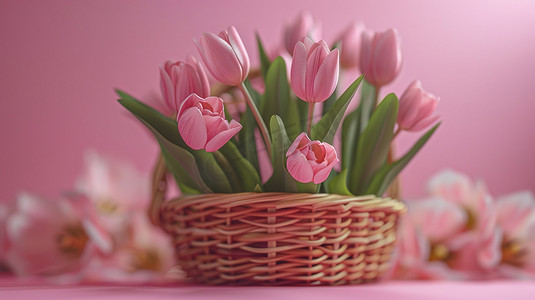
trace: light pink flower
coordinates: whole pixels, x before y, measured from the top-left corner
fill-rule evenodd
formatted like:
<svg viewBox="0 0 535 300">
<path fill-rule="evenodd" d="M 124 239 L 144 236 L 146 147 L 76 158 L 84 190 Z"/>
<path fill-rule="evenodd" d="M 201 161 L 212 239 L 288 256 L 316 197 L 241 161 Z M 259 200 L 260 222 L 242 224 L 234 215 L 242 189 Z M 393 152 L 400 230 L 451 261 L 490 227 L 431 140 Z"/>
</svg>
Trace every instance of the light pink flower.
<svg viewBox="0 0 535 300">
<path fill-rule="evenodd" d="M 175 113 L 177 112 L 181 104 L 190 94 L 195 93 L 203 97 L 208 97 L 210 93 L 210 87 L 209 82 L 204 70 L 194 57 L 189 55 L 184 62 L 180 61 L 176 62 L 170 61 L 166 61 L 164 65 L 160 67 L 160 86 L 163 98 L 168 108 Z"/>
<path fill-rule="evenodd" d="M 325 142 L 311 141 L 305 133 L 301 133 L 295 140 L 289 148 L 286 155 L 287 157 L 287 168 L 292 177 L 298 181 L 303 183 L 314 182 L 314 184 L 318 184 L 326 180 L 331 170 L 338 161 L 336 150 L 333 146 Z"/>
<path fill-rule="evenodd" d="M 304 38 L 308 37 L 315 41 L 320 39 L 321 33 L 321 26 L 315 22 L 311 14 L 307 12 L 303 12 L 290 24 L 285 26 L 284 31 L 284 44 L 287 52 L 291 54 L 294 52 L 295 45 Z"/>
<path fill-rule="evenodd" d="M 92 256 L 98 253 L 110 253 L 112 249 L 111 240 L 97 224 L 91 210 L 91 206 L 87 200 L 82 197 L 67 198 L 52 202 L 29 194 L 21 194 L 16 199 L 13 209 L 6 218 L 6 231 L 8 242 L 8 248 L 6 254 L 6 261 L 10 269 L 17 275 L 51 275 L 74 271 L 78 271 Z"/>
<path fill-rule="evenodd" d="M 134 282 L 138 283 L 143 282 L 148 282 L 163 281 L 168 271 L 172 269 L 174 262 L 173 256 L 175 251 L 172 246 L 170 237 L 160 229 L 153 226 L 144 213 L 136 213 L 131 216 L 130 220 L 130 229 L 124 243 L 118 244 L 112 255 L 108 256 L 102 256 L 91 261 L 81 272 L 83 280 L 87 282 Z"/>
<path fill-rule="evenodd" d="M 399 103 L 399 111 L 397 121 L 401 129 L 408 131 L 418 131 L 427 127 L 439 119 L 439 117 L 433 114 L 436 107 L 440 99 L 423 90 L 420 81 L 414 81 L 406 90 L 401 97 Z"/>
<path fill-rule="evenodd" d="M 212 33 L 204 33 L 201 37 L 199 41 L 195 41 L 197 48 L 206 67 L 215 79 L 226 85 L 236 86 L 240 84 L 247 78 L 250 67 L 250 61 L 245 47 L 235 27 L 231 26 L 225 31 L 221 31 L 218 36 Z"/>
<path fill-rule="evenodd" d="M 364 31 L 361 42 L 362 44 L 360 59 L 360 69 L 366 80 L 377 88 L 385 85 L 393 81 L 398 74 L 401 68 L 402 57 L 401 53 L 399 36 L 395 29 L 390 29 L 384 32 L 378 32 Z"/>
<path fill-rule="evenodd" d="M 352 22 L 340 35 L 336 40 L 340 42 L 340 63 L 341 67 L 346 69 L 350 69 L 358 67 L 360 59 L 361 45 L 361 41 L 364 30 L 364 26 L 362 23 Z"/>
<path fill-rule="evenodd" d="M 482 278 L 487 276 L 488 271 L 499 259 L 499 253 L 493 250 L 493 244 L 496 243 L 496 237 L 500 237 L 500 231 L 496 226 L 496 208 L 493 199 L 481 181 L 473 182 L 465 175 L 450 170 L 446 170 L 431 178 L 429 188 L 432 195 L 443 199 L 448 202 L 456 205 L 462 209 L 467 213 L 468 218 L 463 232 L 449 242 L 450 251 L 455 252 L 455 257 L 449 262 L 451 267 L 464 272 L 474 278 Z"/>
<path fill-rule="evenodd" d="M 331 51 L 324 40 L 314 43 L 307 37 L 303 42 L 299 41 L 295 47 L 291 69 L 291 84 L 292 88 L 298 97 L 307 102 L 321 102 L 326 100 L 334 91 L 338 82 L 339 72 L 338 49 Z"/>
<path fill-rule="evenodd" d="M 496 262 L 496 272 L 499 277 L 530 279 L 535 279 L 535 197 L 529 192 L 519 192 L 498 199 L 496 203 L 497 213 L 497 224 L 502 231 L 502 235 L 495 237 L 492 242 L 493 250 L 500 254 L 499 258 Z"/>
<path fill-rule="evenodd" d="M 209 152 L 216 151 L 231 139 L 242 128 L 241 124 L 232 119 L 230 123 L 225 119 L 223 101 L 220 97 L 208 97 L 204 99 L 195 94 L 191 94 L 183 103 L 179 111 L 177 118 L 179 132 L 186 144 L 194 150 L 205 149 Z"/>
<path fill-rule="evenodd" d="M 461 279 L 466 277 L 449 267 L 452 258 L 451 241 L 464 230 L 468 217 L 465 211 L 461 208 L 440 198 L 431 198 L 426 200 L 409 203 L 408 213 L 403 218 L 398 231 L 398 238 L 399 242 L 393 274 L 394 278 L 413 279 Z"/>
<path fill-rule="evenodd" d="M 76 185 L 77 190 L 87 196 L 96 210 L 101 224 L 106 228 L 106 230 L 116 238 L 124 236 L 132 212 L 143 211 L 148 207 L 150 196 L 150 181 L 148 175 L 142 173 L 128 163 L 108 157 L 106 157 L 94 151 L 87 151 L 84 157 L 85 165 L 81 176 Z"/>
</svg>

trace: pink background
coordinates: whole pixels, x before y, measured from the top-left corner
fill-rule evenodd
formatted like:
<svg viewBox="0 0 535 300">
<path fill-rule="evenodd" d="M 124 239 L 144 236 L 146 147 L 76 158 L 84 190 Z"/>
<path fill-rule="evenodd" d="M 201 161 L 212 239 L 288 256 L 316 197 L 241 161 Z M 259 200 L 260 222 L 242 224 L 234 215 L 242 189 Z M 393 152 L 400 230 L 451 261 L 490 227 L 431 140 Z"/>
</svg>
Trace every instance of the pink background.
<svg viewBox="0 0 535 300">
<path fill-rule="evenodd" d="M 324 38 L 329 41 L 352 20 L 362 20 L 369 29 L 380 30 L 395 26 L 401 34 L 404 63 L 400 77 L 384 90 L 401 93 L 413 79 L 421 79 L 425 89 L 442 98 L 437 112 L 442 116 L 443 126 L 404 173 L 403 180 L 405 195 L 413 197 L 425 195 L 425 182 L 437 171 L 449 167 L 486 181 L 492 193 L 498 195 L 522 189 L 535 190 L 535 14 L 535 1 L 286 1 L 10 1 L 0 0 L 0 135 L 1 139 L 0 172 L 0 201 L 6 201 L 22 189 L 53 197 L 63 190 L 71 188 L 83 165 L 83 151 L 89 148 L 130 161 L 143 170 L 150 170 L 158 150 L 151 137 L 116 101 L 113 89 L 118 87 L 144 99 L 158 91 L 158 65 L 169 59 L 183 59 L 188 53 L 197 55 L 192 40 L 206 31 L 218 31 L 232 24 L 237 27 L 255 61 L 254 30 L 258 31 L 267 45 L 275 45 L 281 41 L 282 24 L 294 18 L 300 10 L 309 10 L 323 25 Z M 418 136 L 405 134 L 399 137 L 400 149 L 404 149 Z"/>
</svg>

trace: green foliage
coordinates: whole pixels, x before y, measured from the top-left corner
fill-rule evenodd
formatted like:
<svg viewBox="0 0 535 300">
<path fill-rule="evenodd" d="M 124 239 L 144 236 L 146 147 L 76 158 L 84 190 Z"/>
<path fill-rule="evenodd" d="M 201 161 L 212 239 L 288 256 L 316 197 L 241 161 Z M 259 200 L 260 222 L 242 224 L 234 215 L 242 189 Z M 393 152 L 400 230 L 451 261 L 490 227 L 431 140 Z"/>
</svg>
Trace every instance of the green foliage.
<svg viewBox="0 0 535 300">
<path fill-rule="evenodd" d="M 270 124 L 270 128 L 272 139 L 272 155 L 271 159 L 273 168 L 273 175 L 264 185 L 265 191 L 276 192 L 298 192 L 297 183 L 289 173 L 286 167 L 286 153 L 291 143 L 286 132 L 284 124 L 282 120 L 279 116 L 275 115 L 271 117 Z"/>
<path fill-rule="evenodd" d="M 347 184 L 348 189 L 355 195 L 362 195 L 366 190 L 366 188 L 375 172 L 386 162 L 387 157 L 393 135 L 394 126 L 396 122 L 399 104 L 397 97 L 393 94 L 389 94 L 377 107 L 373 113 L 368 124 L 359 137 L 356 154 L 348 171 Z"/>
<path fill-rule="evenodd" d="M 254 168 L 241 154 L 236 147 L 229 143 L 216 154 L 200 150 L 193 150 L 188 147 L 181 138 L 178 129 L 177 122 L 167 117 L 122 91 L 117 92 L 122 99 L 118 101 L 135 116 L 151 131 L 162 148 L 163 155 L 169 170 L 177 181 L 183 192 L 197 193 L 198 192 L 207 193 L 211 192 L 224 193 L 236 192 L 253 189 L 256 184 L 260 183 L 258 172 Z M 250 178 L 243 178 L 246 172 Z M 233 179 L 233 184 L 228 180 Z M 227 168 L 222 168 L 222 164 Z"/>
<path fill-rule="evenodd" d="M 271 62 L 267 55 L 264 47 L 259 35 L 255 33 L 258 48 L 259 52 L 260 63 L 262 76 L 265 80 L 267 72 L 270 66 Z"/>
<path fill-rule="evenodd" d="M 409 151 L 398 160 L 390 164 L 386 164 L 382 166 L 380 170 L 374 176 L 371 183 L 367 189 L 366 193 L 371 194 L 382 195 L 386 190 L 390 184 L 406 166 L 425 144 L 434 133 L 441 123 L 438 123 L 425 133 L 413 146 Z"/>
<path fill-rule="evenodd" d="M 271 64 L 267 72 L 265 80 L 265 92 L 260 105 L 260 111 L 265 123 L 269 124 L 272 116 L 277 115 L 281 118 L 286 127 L 285 128 L 289 136 L 294 138 L 301 132 L 301 128 L 299 120 L 300 116 L 296 102 L 297 100 L 290 97 L 290 88 L 288 82 L 286 65 L 284 59 L 281 57 L 277 57 Z"/>
<path fill-rule="evenodd" d="M 313 126 L 311 133 L 311 140 L 318 140 L 332 144 L 334 139 L 334 137 L 343 118 L 349 104 L 362 80 L 363 76 L 361 76 L 354 81 L 335 103 L 329 111 L 322 117 L 318 123 Z"/>
<path fill-rule="evenodd" d="M 179 134 L 177 122 L 169 118 L 124 92 L 118 90 L 119 102 L 147 127 L 159 144 L 168 170 L 174 177 L 183 193 L 188 194 L 211 193 L 266 192 L 295 192 L 316 193 L 321 192 L 348 195 L 374 194 L 381 196 L 391 183 L 422 148 L 434 133 L 440 124 L 430 129 L 401 157 L 392 163 L 387 160 L 391 145 L 398 113 L 399 102 L 395 94 L 389 94 L 377 105 L 377 90 L 360 76 L 337 99 L 336 92 L 324 103 L 322 117 L 311 129 L 311 139 L 332 144 L 337 131 L 341 128 L 342 144 L 341 151 L 338 155 L 342 168 L 341 172 L 332 171 L 326 181 L 321 184 L 303 183 L 296 181 L 286 169 L 286 152 L 293 141 L 306 127 L 308 104 L 292 95 L 287 76 L 287 67 L 281 56 L 270 62 L 259 36 L 257 36 L 261 69 L 266 92 L 262 95 L 253 88 L 247 79 L 244 84 L 249 93 L 255 106 L 259 107 L 261 118 L 269 127 L 269 135 L 271 139 L 271 164 L 273 168 L 273 174 L 266 183 L 262 184 L 255 137 L 257 123 L 249 106 L 240 117 L 242 128 L 239 134 L 217 151 L 194 150 L 188 147 Z M 356 110 L 346 115 L 347 108 L 359 87 L 362 86 L 360 102 Z M 227 111 L 225 117 L 231 119 Z"/>
</svg>

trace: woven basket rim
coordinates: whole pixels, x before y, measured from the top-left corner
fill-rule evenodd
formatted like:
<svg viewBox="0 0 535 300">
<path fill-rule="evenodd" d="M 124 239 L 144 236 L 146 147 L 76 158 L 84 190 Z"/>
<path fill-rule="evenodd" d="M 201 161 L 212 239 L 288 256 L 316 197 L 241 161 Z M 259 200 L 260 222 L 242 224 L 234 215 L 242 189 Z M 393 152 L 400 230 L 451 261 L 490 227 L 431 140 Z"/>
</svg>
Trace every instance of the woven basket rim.
<svg viewBox="0 0 535 300">
<path fill-rule="evenodd" d="M 171 207 L 178 209 L 188 206 L 194 206 L 200 208 L 205 208 L 214 205 L 231 208 L 243 205 L 259 204 L 264 203 L 268 206 L 277 209 L 306 206 L 317 207 L 333 206 L 342 207 L 344 211 L 348 210 L 352 207 L 368 207 L 376 209 L 399 212 L 403 212 L 406 208 L 405 204 L 399 200 L 386 197 L 378 197 L 374 195 L 365 195 L 361 196 L 320 193 L 295 193 L 273 192 L 241 192 L 239 193 L 213 193 L 186 195 L 174 198 L 162 204 L 163 207 Z"/>
</svg>

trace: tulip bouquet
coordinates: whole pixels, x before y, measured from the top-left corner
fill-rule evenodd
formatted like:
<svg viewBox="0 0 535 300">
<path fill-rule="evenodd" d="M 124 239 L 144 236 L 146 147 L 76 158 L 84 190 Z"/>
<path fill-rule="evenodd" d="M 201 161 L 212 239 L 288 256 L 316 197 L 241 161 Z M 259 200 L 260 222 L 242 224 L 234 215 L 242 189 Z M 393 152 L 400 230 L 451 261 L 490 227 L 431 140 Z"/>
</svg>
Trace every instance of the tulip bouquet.
<svg viewBox="0 0 535 300">
<path fill-rule="evenodd" d="M 437 128 L 437 124 L 427 131 L 408 152 L 396 159 L 391 148 L 392 142 L 401 130 L 420 131 L 438 120 L 433 114 L 438 99 L 423 90 L 419 82 L 414 82 L 399 100 L 393 92 L 381 100 L 378 91 L 398 75 L 401 65 L 401 55 L 398 33 L 394 30 L 375 33 L 363 30 L 361 25 L 352 24 L 335 42 L 333 48 L 318 37 L 319 30 L 310 15 L 304 13 L 286 29 L 284 42 L 287 53 L 281 48 L 275 58 L 266 51 L 261 39 L 257 36 L 260 67 L 252 71 L 248 53 L 237 30 L 232 26 L 218 34 L 204 33 L 195 43 L 205 68 L 221 85 L 210 87 L 207 75 L 198 60 L 190 55 L 185 61 L 167 62 L 160 68 L 161 89 L 164 107 L 158 111 L 122 91 L 118 91 L 120 102 L 148 128 L 158 141 L 167 170 L 172 174 L 183 194 L 258 192 L 323 193 L 347 195 L 384 194 L 391 183 L 428 140 Z M 342 93 L 338 91 L 343 84 L 339 82 L 340 72 L 351 68 L 360 63 L 362 75 L 354 80 Z M 360 103 L 352 112 L 347 111 L 360 85 L 361 89 Z M 341 139 L 340 145 L 333 146 Z"/>
</svg>

